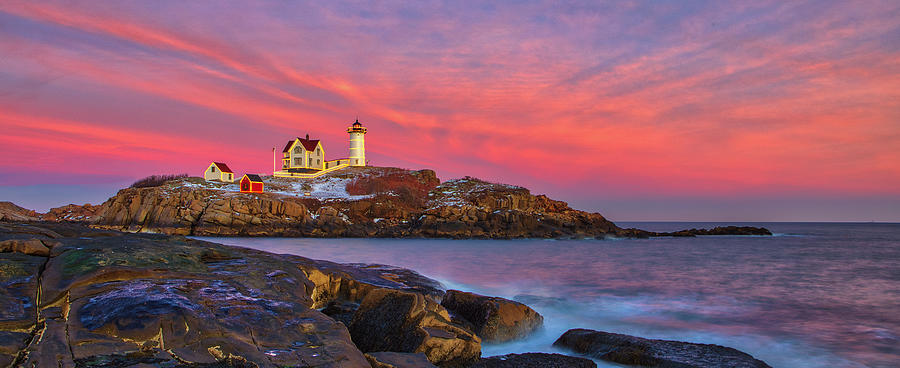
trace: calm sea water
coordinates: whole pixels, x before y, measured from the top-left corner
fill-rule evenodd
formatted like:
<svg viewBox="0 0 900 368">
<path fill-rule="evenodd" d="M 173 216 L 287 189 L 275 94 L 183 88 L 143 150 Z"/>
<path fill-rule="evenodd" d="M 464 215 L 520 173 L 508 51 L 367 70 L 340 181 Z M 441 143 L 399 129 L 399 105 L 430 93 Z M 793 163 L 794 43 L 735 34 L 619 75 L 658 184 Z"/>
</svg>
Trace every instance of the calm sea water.
<svg viewBox="0 0 900 368">
<path fill-rule="evenodd" d="M 773 237 L 733 236 L 606 240 L 505 240 L 210 238 L 202 239 L 279 253 L 286 253 L 341 262 L 381 263 L 410 268 L 442 282 L 447 287 L 512 298 L 530 305 L 545 317 L 545 329 L 525 340 L 482 347 L 484 355 L 534 351 L 555 352 L 552 342 L 568 328 L 586 328 L 656 338 L 726 345 L 749 353 L 775 367 L 900 367 L 900 224 L 760 223 L 777 234 Z M 623 223 L 619 225 L 661 231 L 718 225 L 713 223 Z"/>
</svg>

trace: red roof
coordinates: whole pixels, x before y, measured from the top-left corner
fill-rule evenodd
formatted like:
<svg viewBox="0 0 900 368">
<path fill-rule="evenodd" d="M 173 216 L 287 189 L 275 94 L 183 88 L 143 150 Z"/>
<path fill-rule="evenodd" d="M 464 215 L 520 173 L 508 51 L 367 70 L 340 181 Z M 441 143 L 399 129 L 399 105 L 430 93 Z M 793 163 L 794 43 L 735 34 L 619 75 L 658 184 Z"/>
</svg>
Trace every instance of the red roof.
<svg viewBox="0 0 900 368">
<path fill-rule="evenodd" d="M 302 138 L 298 138 L 298 139 L 307 151 L 314 151 L 316 148 L 319 142 L 319 140 L 311 140 Z"/>
<path fill-rule="evenodd" d="M 314 151 L 319 143 L 319 140 L 311 140 L 297 137 L 297 138 L 307 151 Z M 294 140 L 288 141 L 282 152 L 289 152 L 290 148 L 294 144 Z"/>
<path fill-rule="evenodd" d="M 245 174 L 245 178 L 246 177 L 252 182 L 262 182 L 262 179 L 256 174 Z"/>
<path fill-rule="evenodd" d="M 226 164 L 218 162 L 213 162 L 213 163 L 220 171 L 228 173 L 233 173 L 233 172 Z"/>
</svg>

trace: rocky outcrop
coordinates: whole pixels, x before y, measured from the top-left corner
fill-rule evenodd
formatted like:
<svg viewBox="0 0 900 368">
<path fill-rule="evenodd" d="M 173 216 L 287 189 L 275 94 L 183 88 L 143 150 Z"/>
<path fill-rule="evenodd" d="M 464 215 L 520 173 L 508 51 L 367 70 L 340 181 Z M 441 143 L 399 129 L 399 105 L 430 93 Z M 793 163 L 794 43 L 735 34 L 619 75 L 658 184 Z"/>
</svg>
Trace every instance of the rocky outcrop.
<svg viewBox="0 0 900 368">
<path fill-rule="evenodd" d="M 471 368 L 596 368 L 597 364 L 588 359 L 557 354 L 539 353 L 525 353 L 523 354 L 510 354 L 483 358 L 477 363 L 471 366 Z"/>
<path fill-rule="evenodd" d="M 304 259 L 288 258 L 180 238 L 146 235 L 115 235 L 85 229 L 76 237 L 58 237 L 48 256 L 29 263 L 39 265 L 20 272 L 3 270 L 4 275 L 26 274 L 32 284 L 20 295 L 3 295 L 2 303 L 22 312 L 13 320 L 28 321 L 31 325 L 4 329 L 6 334 L 23 333 L 18 350 L 8 349 L 7 359 L 13 359 L 17 365 L 106 366 L 115 362 L 124 366 L 139 363 L 151 363 L 161 365 L 210 364 L 215 363 L 233 366 L 251 364 L 267 367 L 309 364 L 332 367 L 369 367 L 364 356 L 355 346 L 344 326 L 312 308 L 309 294 L 314 286 L 296 265 Z M 13 237 L 32 231 L 25 227 L 2 236 Z M 3 253 L 0 259 L 34 256 Z"/>
<path fill-rule="evenodd" d="M 563 334 L 553 345 L 568 348 L 575 352 L 608 361 L 626 365 L 667 368 L 771 368 L 766 363 L 738 350 L 717 345 L 647 339 L 626 335 L 582 329 L 572 329 Z"/>
<path fill-rule="evenodd" d="M 12 221 L 36 221 L 38 216 L 44 221 L 87 222 L 98 228 L 135 232 L 162 233 L 172 235 L 221 236 L 350 237 L 391 237 L 486 238 L 585 238 L 719 235 L 772 235 L 766 229 L 746 227 L 722 227 L 709 230 L 695 229 L 669 233 L 650 232 L 637 229 L 622 229 L 599 214 L 575 210 L 563 202 L 553 200 L 543 195 L 534 195 L 526 188 L 489 182 L 469 177 L 440 183 L 433 171 L 374 167 L 356 167 L 339 170 L 313 179 L 300 179 L 265 177 L 267 193 L 240 193 L 237 185 L 206 181 L 200 178 L 183 178 L 166 181 L 157 186 L 123 189 L 100 206 L 70 205 L 53 209 L 43 216 L 8 203 L 0 206 L 0 217 Z"/>
<path fill-rule="evenodd" d="M 672 236 L 699 236 L 722 235 L 744 235 L 767 236 L 773 235 L 771 231 L 762 227 L 740 226 L 721 226 L 710 229 L 694 229 L 684 230 L 672 233 L 668 233 Z"/>
<path fill-rule="evenodd" d="M 431 171 L 405 171 L 402 175 L 394 169 L 380 168 L 388 171 L 382 184 L 373 184 L 371 178 L 363 183 L 346 179 L 351 192 L 373 189 L 382 191 L 351 196 L 345 199 L 317 199 L 294 195 L 273 189 L 272 193 L 248 194 L 229 191 L 229 186 L 211 187 L 198 179 L 175 180 L 158 187 L 123 189 L 102 205 L 96 214 L 94 225 L 102 228 L 128 231 L 186 235 L 339 237 L 441 237 L 452 238 L 603 237 L 621 230 L 599 214 L 573 210 L 563 202 L 555 201 L 541 195 L 534 196 L 525 188 L 486 182 L 472 178 L 452 180 L 436 186 L 437 182 Z M 305 185 L 299 178 L 292 184 Z M 368 168 L 369 172 L 378 172 L 378 168 Z"/>
<path fill-rule="evenodd" d="M 464 367 L 478 360 L 481 352 L 481 340 L 474 334 L 452 323 L 446 310 L 429 298 L 417 293 L 387 289 L 377 289 L 367 294 L 360 304 L 349 327 L 350 333 L 359 348 L 365 352 L 393 351 L 398 352 L 424 353 L 429 361 L 441 366 L 456 367 Z"/>
<path fill-rule="evenodd" d="M 311 215 L 301 200 L 267 195 L 236 193 L 205 189 L 195 189 L 180 187 L 163 186 L 157 187 L 124 189 L 102 205 L 95 222 L 96 227 L 134 232 L 155 232 L 174 235 L 264 236 L 268 235 L 301 236 L 300 226 L 311 222 Z"/>
<path fill-rule="evenodd" d="M 50 253 L 50 249 L 56 242 L 49 241 L 45 242 L 36 238 L 26 240 L 16 239 L 12 239 L 0 241 L 0 253 L 11 252 L 15 252 L 30 255 L 47 257 Z"/>
<path fill-rule="evenodd" d="M 47 221 L 61 222 L 61 221 L 90 223 L 94 221 L 98 212 L 101 208 L 101 206 L 88 204 L 80 205 L 71 204 L 50 209 L 47 213 L 40 214 L 40 220 Z"/>
<path fill-rule="evenodd" d="M 614 224 L 599 214 L 573 210 L 564 202 L 552 200 L 542 195 L 533 195 L 525 188 L 502 184 L 491 183 L 473 178 L 466 178 L 447 181 L 430 192 L 426 208 L 412 223 L 419 234 L 430 237 L 471 238 L 520 238 L 601 237 L 616 234 L 620 229 Z"/>
<path fill-rule="evenodd" d="M 446 309 L 438 302 L 444 294 L 438 283 L 413 271 L 382 265 L 340 264 L 323 261 L 314 261 L 315 263 L 299 266 L 315 285 L 311 293 L 314 308 L 322 308 L 322 312 L 347 325 L 354 341 L 361 350 L 368 353 L 389 351 L 408 353 L 423 353 L 434 364 L 447 367 L 463 366 L 477 360 L 480 355 L 481 341 L 473 332 L 452 321 Z"/>
<path fill-rule="evenodd" d="M 480 338 L 454 321 L 439 301 L 443 293 L 438 283 L 409 270 L 380 265 L 339 264 L 222 245 L 174 236 L 109 232 L 63 223 L 6 224 L 0 224 L 0 242 L 4 247 L 0 259 L 0 365 L 73 367 L 128 366 L 142 363 L 159 366 L 262 366 L 371 367 L 373 359 L 383 366 L 403 367 L 424 357 L 431 363 L 444 367 L 468 366 L 480 359 Z M 317 309 L 339 301 L 346 316 L 344 324 Z"/>
<path fill-rule="evenodd" d="M 39 220 L 39 216 L 35 211 L 26 209 L 18 206 L 11 202 L 3 201 L 0 204 L 0 221 L 13 221 L 20 222 L 35 221 Z"/>
<path fill-rule="evenodd" d="M 525 304 L 502 298 L 485 296 L 456 290 L 448 290 L 440 304 L 448 310 L 462 318 L 472 326 L 475 333 L 485 341 L 499 343 L 526 337 L 542 326 L 543 317 Z"/>
<path fill-rule="evenodd" d="M 715 235 L 722 236 L 727 235 L 732 236 L 736 235 L 745 236 L 769 236 L 773 235 L 771 231 L 765 228 L 760 227 L 742 226 L 718 226 L 711 229 L 698 229 L 694 228 L 672 232 L 653 232 L 637 229 L 624 229 L 619 232 L 619 236 L 644 238 L 655 237 L 690 237 Z"/>
</svg>

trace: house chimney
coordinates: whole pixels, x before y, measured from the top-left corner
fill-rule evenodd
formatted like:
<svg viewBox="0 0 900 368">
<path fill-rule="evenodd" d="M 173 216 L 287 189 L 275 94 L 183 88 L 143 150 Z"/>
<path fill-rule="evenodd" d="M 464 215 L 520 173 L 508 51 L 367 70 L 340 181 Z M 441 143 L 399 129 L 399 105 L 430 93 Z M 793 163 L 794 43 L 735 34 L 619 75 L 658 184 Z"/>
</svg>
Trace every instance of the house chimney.
<svg viewBox="0 0 900 368">
<path fill-rule="evenodd" d="M 309 140 L 309 134 L 306 134 L 305 139 L 308 140 Z"/>
</svg>

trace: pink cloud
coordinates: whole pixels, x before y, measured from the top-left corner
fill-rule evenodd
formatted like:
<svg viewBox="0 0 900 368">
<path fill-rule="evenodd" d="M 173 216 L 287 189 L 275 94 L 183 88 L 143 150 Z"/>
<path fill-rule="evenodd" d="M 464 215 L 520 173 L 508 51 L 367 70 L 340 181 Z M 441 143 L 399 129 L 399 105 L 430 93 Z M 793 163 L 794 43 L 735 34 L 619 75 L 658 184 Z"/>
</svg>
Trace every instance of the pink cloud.
<svg viewBox="0 0 900 368">
<path fill-rule="evenodd" d="M 443 17 L 425 14 L 421 19 L 401 19 L 387 10 L 372 19 L 326 8 L 309 10 L 323 14 L 317 25 L 296 24 L 251 5 L 247 17 L 234 17 L 226 36 L 215 32 L 217 24 L 200 20 L 196 28 L 173 23 L 162 14 L 136 12 L 128 6 L 100 11 L 51 4 L 9 3 L 0 6 L 2 12 L 43 25 L 59 26 L 112 41 L 73 42 L 67 46 L 35 40 L 23 32 L 5 29 L 0 45 L 16 64 L 35 73 L 52 72 L 93 85 L 111 96 L 121 92 L 143 94 L 230 116 L 269 135 L 251 141 L 237 135 L 216 143 L 176 131 L 153 138 L 167 143 L 141 152 L 146 167 L 187 171 L 192 166 L 171 163 L 170 157 L 182 155 L 205 161 L 219 144 L 240 148 L 228 151 L 254 172 L 269 170 L 269 158 L 247 159 L 288 138 L 310 131 L 323 137 L 337 156 L 345 147 L 343 127 L 358 114 L 370 128 L 368 149 L 385 164 L 412 163 L 447 173 L 476 175 L 501 180 L 508 176 L 564 194 L 574 188 L 595 188 L 584 197 L 634 195 L 702 195 L 722 196 L 803 192 L 824 194 L 859 193 L 900 194 L 900 152 L 893 148 L 899 136 L 900 50 L 876 43 L 894 28 L 893 19 L 874 10 L 856 10 L 867 22 L 849 23 L 841 13 L 822 12 L 796 22 L 797 5 L 761 4 L 740 9 L 712 7 L 663 29 L 651 19 L 632 28 L 615 24 L 638 9 L 619 9 L 609 14 L 576 12 L 549 18 L 547 26 L 521 21 L 523 14 L 508 12 L 482 18 L 461 16 L 456 8 L 443 9 Z M 112 146 L 138 155 L 135 137 L 163 133 L 142 126 L 101 127 L 87 118 L 63 124 L 51 119 L 71 112 L 64 102 L 20 105 L 0 100 L 4 128 L 19 131 L 2 139 L 20 156 L 43 135 L 58 138 L 66 155 L 89 158 L 91 171 Z M 217 129 L 217 119 L 198 114 L 197 124 Z M 65 142 L 82 133 L 92 143 L 82 146 Z M 25 159 L 0 166 L 6 169 L 40 163 Z M 591 38 L 583 29 L 604 30 L 609 36 Z M 641 40 L 648 38 L 666 40 L 652 45 L 614 39 Z M 679 11 L 676 7 L 653 10 L 648 17 Z M 123 51 L 118 42 L 140 46 L 142 51 Z M 515 11 L 539 12 L 541 5 L 516 7 Z M 255 42 L 238 42 L 234 32 Z M 72 160 L 71 170 L 88 170 Z M 749 11 L 755 16 L 734 17 Z M 35 53 L 20 52 L 26 46 Z"/>
</svg>

